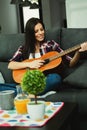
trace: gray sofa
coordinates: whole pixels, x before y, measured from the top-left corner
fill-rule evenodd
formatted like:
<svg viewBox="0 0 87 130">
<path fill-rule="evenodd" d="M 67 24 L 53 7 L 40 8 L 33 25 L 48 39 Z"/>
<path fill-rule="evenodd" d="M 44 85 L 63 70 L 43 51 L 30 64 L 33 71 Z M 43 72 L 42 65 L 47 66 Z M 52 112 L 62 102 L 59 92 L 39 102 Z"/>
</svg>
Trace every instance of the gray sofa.
<svg viewBox="0 0 87 130">
<path fill-rule="evenodd" d="M 46 98 L 46 100 L 55 101 L 73 102 L 77 102 L 78 103 L 80 119 L 80 126 L 81 130 L 86 130 L 87 128 L 87 52 L 83 52 L 85 53 L 81 53 L 79 62 L 78 63 L 75 67 L 71 68 L 70 68 L 66 66 L 65 67 L 64 71 L 63 69 L 61 76 L 62 74 L 63 79 L 62 83 L 58 90 L 56 94 L 51 95 Z M 53 38 L 61 44 L 61 46 L 65 51 L 66 49 L 81 43 L 85 41 L 87 41 L 87 29 L 83 28 L 85 29 L 79 28 L 80 29 L 73 28 L 65 29 L 67 28 L 64 28 L 60 29 L 60 34 L 58 30 L 58 33 L 57 30 L 53 32 L 49 32 L 47 35 L 48 40 L 49 39 L 53 39 Z M 73 55 L 73 54 L 74 53 L 70 54 Z"/>
<path fill-rule="evenodd" d="M 87 122 L 87 103 L 86 98 L 87 100 L 87 52 L 83 52 L 85 53 L 81 53 L 81 55 L 80 59 L 78 63 L 75 67 L 71 68 L 68 68 L 66 65 L 65 68 L 62 72 L 61 75 L 63 79 L 62 84 L 58 87 L 57 92 L 56 94 L 51 95 L 46 98 L 46 100 L 55 101 L 73 102 L 77 102 L 79 107 L 79 112 L 81 119 L 81 123 L 85 123 L 86 126 Z M 0 71 L 2 74 L 5 80 L 5 83 L 8 84 L 15 83 L 12 76 L 12 71 L 7 69 L 9 59 L 10 59 L 19 46 L 20 45 L 24 43 L 24 34 L 5 34 L 7 35 L 0 34 Z M 87 41 L 87 29 L 81 29 L 69 28 L 71 29 L 63 28 L 57 28 L 52 30 L 48 30 L 46 33 L 46 39 L 50 40 L 54 40 L 59 43 L 60 43 L 61 47 L 66 50 L 68 48 L 72 47 L 85 41 Z M 82 128 L 84 128 L 81 130 L 85 130 L 85 128 L 84 124 L 83 124 Z M 74 53 L 74 52 L 70 54 L 73 55 Z"/>
</svg>

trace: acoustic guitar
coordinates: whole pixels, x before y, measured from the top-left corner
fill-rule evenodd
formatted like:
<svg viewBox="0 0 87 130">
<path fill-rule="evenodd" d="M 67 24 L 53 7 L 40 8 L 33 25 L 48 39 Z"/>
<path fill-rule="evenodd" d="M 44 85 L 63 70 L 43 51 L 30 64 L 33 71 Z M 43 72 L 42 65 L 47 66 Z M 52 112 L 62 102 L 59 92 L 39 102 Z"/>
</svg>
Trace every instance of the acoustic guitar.
<svg viewBox="0 0 87 130">
<path fill-rule="evenodd" d="M 43 72 L 54 68 L 60 65 L 60 64 L 62 60 L 62 58 L 61 57 L 67 54 L 77 50 L 81 48 L 81 46 L 80 45 L 76 45 L 76 46 L 70 48 L 65 50 L 66 51 L 64 51 L 60 53 L 59 53 L 56 51 L 49 52 L 44 55 L 43 55 L 39 58 L 28 59 L 21 62 L 29 62 L 35 60 L 41 59 L 45 61 L 44 65 L 39 68 L 39 70 L 41 70 Z M 19 69 L 13 70 L 13 78 L 15 82 L 20 83 L 21 83 L 21 81 L 25 72 L 30 68 L 26 68 L 24 69 Z"/>
</svg>

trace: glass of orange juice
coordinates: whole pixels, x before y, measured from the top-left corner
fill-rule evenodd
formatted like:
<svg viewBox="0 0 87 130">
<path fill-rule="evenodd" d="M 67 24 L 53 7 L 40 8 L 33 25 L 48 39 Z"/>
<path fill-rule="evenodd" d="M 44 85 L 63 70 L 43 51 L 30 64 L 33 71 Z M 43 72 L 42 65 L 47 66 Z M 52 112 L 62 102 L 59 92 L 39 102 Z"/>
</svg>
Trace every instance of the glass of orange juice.
<svg viewBox="0 0 87 130">
<path fill-rule="evenodd" d="M 15 108 L 18 114 L 27 114 L 27 103 L 30 102 L 30 99 L 26 97 L 27 98 L 23 98 L 21 95 L 21 98 L 15 98 L 14 101 Z"/>
</svg>

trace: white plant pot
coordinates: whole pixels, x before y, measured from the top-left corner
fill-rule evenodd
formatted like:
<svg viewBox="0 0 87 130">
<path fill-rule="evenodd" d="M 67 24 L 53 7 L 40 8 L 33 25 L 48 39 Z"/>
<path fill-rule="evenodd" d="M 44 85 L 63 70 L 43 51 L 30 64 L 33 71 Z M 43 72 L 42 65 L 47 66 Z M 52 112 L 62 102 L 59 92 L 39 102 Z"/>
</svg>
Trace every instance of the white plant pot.
<svg viewBox="0 0 87 130">
<path fill-rule="evenodd" d="M 31 119 L 36 120 L 40 120 L 44 119 L 45 111 L 45 102 L 43 101 L 38 101 L 38 104 L 34 104 L 34 102 L 31 102 L 27 104 L 27 110 Z"/>
</svg>

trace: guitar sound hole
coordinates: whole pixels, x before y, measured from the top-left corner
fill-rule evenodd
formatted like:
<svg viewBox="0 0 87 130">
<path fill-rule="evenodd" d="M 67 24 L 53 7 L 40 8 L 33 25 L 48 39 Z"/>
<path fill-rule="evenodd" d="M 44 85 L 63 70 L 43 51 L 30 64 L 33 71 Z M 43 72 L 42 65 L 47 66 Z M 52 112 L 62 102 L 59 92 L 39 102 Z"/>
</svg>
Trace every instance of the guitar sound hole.
<svg viewBox="0 0 87 130">
<path fill-rule="evenodd" d="M 45 61 L 44 64 L 46 64 L 50 62 L 50 60 L 48 59 L 43 60 Z"/>
</svg>

